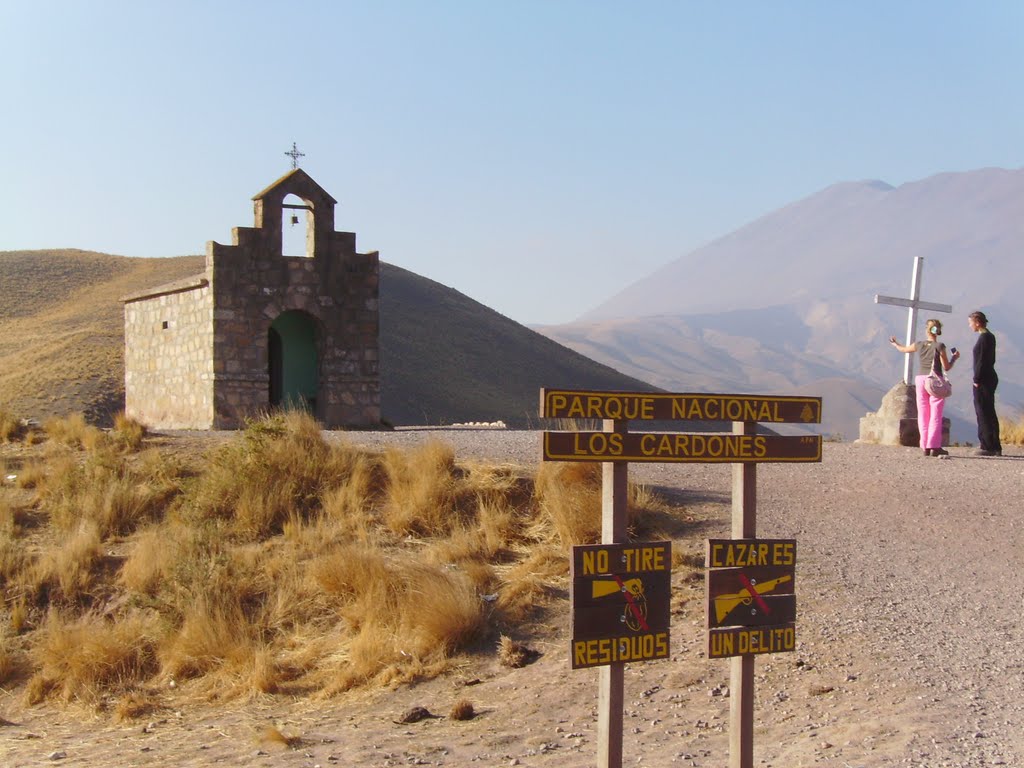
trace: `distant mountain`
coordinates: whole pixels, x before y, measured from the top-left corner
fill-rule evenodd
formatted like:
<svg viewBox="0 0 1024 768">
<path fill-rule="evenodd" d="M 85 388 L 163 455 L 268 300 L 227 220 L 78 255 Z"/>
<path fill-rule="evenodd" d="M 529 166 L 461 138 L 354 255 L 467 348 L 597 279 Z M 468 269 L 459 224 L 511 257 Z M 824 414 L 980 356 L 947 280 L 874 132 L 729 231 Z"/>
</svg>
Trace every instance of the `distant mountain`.
<svg viewBox="0 0 1024 768">
<path fill-rule="evenodd" d="M 537 328 L 540 332 L 594 359 L 671 391 L 718 391 L 819 394 L 825 398 L 822 431 L 857 437 L 859 417 L 878 408 L 883 394 L 902 378 L 903 358 L 884 343 L 891 334 L 903 339 L 908 312 L 901 308 L 874 304 L 874 295 L 908 296 L 914 256 L 924 257 L 921 299 L 953 306 L 953 315 L 938 315 L 944 322 L 946 344 L 959 347 L 967 358 L 952 371 L 955 393 L 946 410 L 953 419 L 954 440 L 976 440 L 970 390 L 970 351 L 975 340 L 966 325 L 966 314 L 975 309 L 986 310 L 999 342 L 1000 403 L 1009 416 L 1024 399 L 1024 321 L 1017 307 L 1024 285 L 1024 171 L 992 168 L 962 173 L 947 173 L 896 187 L 877 181 L 838 184 L 776 211 L 670 263 L 618 293 L 570 324 Z"/>
<path fill-rule="evenodd" d="M 650 390 L 654 387 L 588 359 L 446 287 L 396 266 L 381 264 L 381 365 L 383 417 L 396 425 L 435 425 L 459 422 L 503 420 L 513 427 L 537 423 L 540 387 Z M 133 258 L 70 250 L 0 252 L 0 406 L 26 417 L 44 418 L 82 412 L 94 422 L 105 423 L 124 403 L 124 341 L 122 296 L 202 272 L 204 259 L 199 256 L 151 259 Z"/>
</svg>

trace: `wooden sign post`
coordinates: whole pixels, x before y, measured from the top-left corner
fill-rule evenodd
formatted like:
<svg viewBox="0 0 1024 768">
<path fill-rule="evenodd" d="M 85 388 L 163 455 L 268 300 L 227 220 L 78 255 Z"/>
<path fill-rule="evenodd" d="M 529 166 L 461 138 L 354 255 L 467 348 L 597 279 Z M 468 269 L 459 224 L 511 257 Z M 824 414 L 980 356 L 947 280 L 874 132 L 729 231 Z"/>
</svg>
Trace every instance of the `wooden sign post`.
<svg viewBox="0 0 1024 768">
<path fill-rule="evenodd" d="M 542 459 L 550 461 L 596 461 L 602 463 L 602 536 L 600 548 L 608 564 L 626 542 L 628 462 L 712 462 L 732 464 L 732 535 L 735 540 L 756 538 L 756 464 L 764 462 L 820 462 L 822 436 L 786 436 L 757 434 L 757 423 L 821 423 L 821 398 L 774 396 L 646 393 L 541 389 L 539 414 L 545 418 L 602 420 L 601 432 L 543 432 Z M 577 604 L 573 602 L 573 668 L 599 666 L 598 768 L 622 768 L 623 680 L 623 652 L 630 661 L 668 656 L 667 617 L 663 636 L 649 625 L 634 659 L 634 635 L 613 634 L 577 638 Z M 757 649 L 785 645 L 796 634 L 772 624 L 769 629 L 758 629 L 732 639 L 733 649 L 742 646 L 745 652 L 731 659 L 731 695 L 730 768 L 752 768 L 754 661 L 753 642 Z M 732 591 L 738 604 L 746 600 L 775 606 L 776 618 L 787 616 L 786 571 L 771 572 L 778 594 L 767 595 L 762 574 L 727 574 L 720 579 L 736 578 L 746 592 Z M 732 433 L 629 433 L 630 420 L 651 421 L 693 420 L 732 422 Z M 623 593 L 622 622 L 638 622 L 638 611 L 629 599 L 640 588 L 645 595 L 654 573 L 668 574 L 667 569 L 650 567 L 650 573 L 617 570 L 613 577 L 610 564 L 606 571 Z M 573 547 L 574 602 L 577 578 L 582 579 L 582 594 L 594 596 L 605 588 L 585 579 L 601 575 L 596 552 L 586 568 L 587 547 Z M 655 552 L 669 551 L 667 542 L 631 545 L 651 553 L 637 562 L 655 563 Z M 723 622 L 734 612 L 725 589 L 719 595 Z"/>
</svg>

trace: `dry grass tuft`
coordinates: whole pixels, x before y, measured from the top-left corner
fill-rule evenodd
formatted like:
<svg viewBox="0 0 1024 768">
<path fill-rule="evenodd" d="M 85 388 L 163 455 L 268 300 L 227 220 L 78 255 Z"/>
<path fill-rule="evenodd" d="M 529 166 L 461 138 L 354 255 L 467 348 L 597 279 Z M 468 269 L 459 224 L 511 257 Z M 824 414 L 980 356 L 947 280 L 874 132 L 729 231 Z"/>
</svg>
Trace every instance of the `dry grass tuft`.
<svg viewBox="0 0 1024 768">
<path fill-rule="evenodd" d="M 41 506 L 49 515 L 55 526 L 63 530 L 70 530 L 84 523 L 95 523 L 102 538 L 130 533 L 141 524 L 158 518 L 179 490 L 177 468 L 166 466 L 160 454 L 153 452 L 139 457 L 138 461 L 130 461 L 113 452 L 95 449 L 79 462 L 70 458 L 60 459 L 55 471 L 48 473 L 39 488 Z"/>
<path fill-rule="evenodd" d="M 102 553 L 102 544 L 98 529 L 95 525 L 83 524 L 79 529 L 58 539 L 48 547 L 40 552 L 36 560 L 21 572 L 27 581 L 21 585 L 25 592 L 32 595 L 37 605 L 52 604 L 62 605 L 85 604 L 94 585 L 95 570 Z"/>
<path fill-rule="evenodd" d="M 601 507 L 602 471 L 600 465 L 592 463 L 547 462 L 541 465 L 536 477 L 536 492 L 537 502 L 545 517 L 549 519 L 564 551 L 568 551 L 573 546 L 598 543 L 601 535 Z"/>
<path fill-rule="evenodd" d="M 161 633 L 160 622 L 151 615 L 133 613 L 118 621 L 112 621 L 93 614 L 86 614 L 75 619 L 67 620 L 57 611 L 51 610 L 40 631 L 40 636 L 31 653 L 37 668 L 35 689 L 37 695 L 52 695 L 65 702 L 76 701 L 95 704 L 109 691 L 126 690 L 138 685 L 156 671 L 156 651 Z"/>
<path fill-rule="evenodd" d="M 410 452 L 362 450 L 336 435 L 328 443 L 316 422 L 302 412 L 263 416 L 218 449 L 202 455 L 164 448 L 163 437 L 147 442 L 144 427 L 122 419 L 106 434 L 72 418 L 47 424 L 48 443 L 32 452 L 16 446 L 16 482 L 0 487 L 0 576 L 5 586 L 4 621 L 0 623 L 0 674 L 24 686 L 25 701 L 79 702 L 104 709 L 122 721 L 144 716 L 165 699 L 215 700 L 274 695 L 330 695 L 357 687 L 389 686 L 439 675 L 464 661 L 466 653 L 492 649 L 500 632 L 547 632 L 546 612 L 566 596 L 569 545 L 596 541 L 599 532 L 601 476 L 597 465 L 544 465 L 536 480 L 522 469 L 458 461 L 451 446 L 437 441 Z M 636 530 L 670 530 L 668 514 L 654 495 L 641 488 L 631 498 Z M 528 663 L 537 654 L 505 637 L 498 652 L 505 662 Z"/>
<path fill-rule="evenodd" d="M 439 441 L 431 441 L 420 447 L 408 452 L 390 449 L 383 455 L 383 464 L 388 482 L 388 500 L 384 512 L 384 524 L 396 535 L 442 535 L 460 523 L 455 505 L 455 474 L 457 470 L 453 447 Z"/>
<path fill-rule="evenodd" d="M 1000 430 L 1000 441 L 1005 444 L 1010 445 L 1024 445 L 1024 416 L 1018 416 L 1014 418 L 999 418 Z"/>
<path fill-rule="evenodd" d="M 11 443 L 21 439 L 26 431 L 20 419 L 16 417 L 9 411 L 0 407 L 0 443 Z"/>
<path fill-rule="evenodd" d="M 297 735 L 289 735 L 280 729 L 274 726 L 266 726 L 259 735 L 259 743 L 266 745 L 273 745 L 292 749 L 296 749 L 302 745 L 302 738 Z"/>
<path fill-rule="evenodd" d="M 540 654 L 522 643 L 515 641 L 503 634 L 500 638 L 498 648 L 498 658 L 500 663 L 504 666 L 515 668 L 519 668 L 527 665 L 535 661 Z"/>
<path fill-rule="evenodd" d="M 255 539 L 281 533 L 286 523 L 293 518 L 308 520 L 321 512 L 323 495 L 343 483 L 352 462 L 350 451 L 328 447 L 315 420 L 306 413 L 286 412 L 249 423 L 242 440 L 228 445 L 214 455 L 202 475 L 190 501 L 193 519 L 219 519 L 229 521 L 234 535 Z"/>
<path fill-rule="evenodd" d="M 113 428 L 110 435 L 114 442 L 125 450 L 133 452 L 140 450 L 147 432 L 147 427 L 137 420 L 129 417 L 123 411 L 115 414 Z"/>
<path fill-rule="evenodd" d="M 105 441 L 105 434 L 98 428 L 87 423 L 83 414 L 79 413 L 62 418 L 50 418 L 43 424 L 43 429 L 50 440 L 57 444 L 72 448 L 83 448 L 87 450 L 94 450 L 101 447 Z"/>
<path fill-rule="evenodd" d="M 131 691 L 119 697 L 114 706 L 114 718 L 116 722 L 129 722 L 147 716 L 161 709 L 157 699 L 152 693 L 141 691 Z"/>
<path fill-rule="evenodd" d="M 23 674 L 25 667 L 25 660 L 19 644 L 13 634 L 0 626 L 0 687 L 6 687 Z"/>
<path fill-rule="evenodd" d="M 465 721 L 473 719 L 476 714 L 473 704 L 469 701 L 465 699 L 461 699 L 454 704 L 451 709 L 448 716 L 451 719 L 457 721 Z"/>
</svg>

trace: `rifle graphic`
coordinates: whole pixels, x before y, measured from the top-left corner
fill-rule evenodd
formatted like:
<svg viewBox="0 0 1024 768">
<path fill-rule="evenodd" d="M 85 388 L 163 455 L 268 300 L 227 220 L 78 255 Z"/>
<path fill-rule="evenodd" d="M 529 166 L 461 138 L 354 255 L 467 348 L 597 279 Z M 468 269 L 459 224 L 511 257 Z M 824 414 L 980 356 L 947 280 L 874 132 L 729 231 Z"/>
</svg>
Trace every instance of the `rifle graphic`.
<svg viewBox="0 0 1024 768">
<path fill-rule="evenodd" d="M 644 628 L 647 614 L 647 601 L 644 592 L 642 580 L 638 578 L 632 578 L 620 583 L 613 579 L 605 579 L 595 580 L 592 584 L 592 598 L 599 598 L 628 592 L 622 620 L 631 631 L 639 631 Z"/>
<path fill-rule="evenodd" d="M 750 605 L 753 599 L 748 590 L 744 589 L 736 593 L 720 595 L 714 598 L 716 623 L 720 623 L 736 608 L 741 604 Z M 775 579 L 751 585 L 759 595 L 773 591 L 779 584 L 791 580 L 792 576 L 787 574 Z"/>
</svg>

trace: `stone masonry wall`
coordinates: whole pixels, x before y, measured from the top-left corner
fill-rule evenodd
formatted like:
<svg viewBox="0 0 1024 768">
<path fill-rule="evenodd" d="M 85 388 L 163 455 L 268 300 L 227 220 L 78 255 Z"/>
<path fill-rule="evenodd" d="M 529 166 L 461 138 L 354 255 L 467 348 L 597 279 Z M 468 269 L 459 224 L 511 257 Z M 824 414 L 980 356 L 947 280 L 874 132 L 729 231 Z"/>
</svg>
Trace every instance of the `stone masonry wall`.
<svg viewBox="0 0 1024 768">
<path fill-rule="evenodd" d="M 216 381 L 215 428 L 236 428 L 252 413 L 268 407 L 269 376 L 267 335 L 270 325 L 282 312 L 298 310 L 312 316 L 318 329 L 319 383 L 316 417 L 327 427 L 377 426 L 380 422 L 378 339 L 379 262 L 376 254 L 356 254 L 352 233 L 333 233 L 331 253 L 313 258 L 287 257 L 265 251 L 255 230 L 235 228 L 236 247 L 211 243 L 208 256 L 212 269 L 216 309 L 214 315 L 214 373 Z"/>
<path fill-rule="evenodd" d="M 213 424 L 213 353 L 212 290 L 207 279 L 195 280 L 192 288 L 126 300 L 125 308 L 125 378 L 126 414 L 152 428 L 173 429 L 209 429 Z"/>
</svg>

